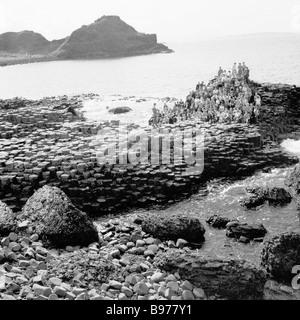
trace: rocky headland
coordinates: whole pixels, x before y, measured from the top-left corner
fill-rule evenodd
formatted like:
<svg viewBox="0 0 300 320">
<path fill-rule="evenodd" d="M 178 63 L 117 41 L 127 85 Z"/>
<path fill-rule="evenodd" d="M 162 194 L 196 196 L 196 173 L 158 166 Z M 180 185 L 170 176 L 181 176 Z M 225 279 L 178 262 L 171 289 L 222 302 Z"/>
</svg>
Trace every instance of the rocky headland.
<svg viewBox="0 0 300 320">
<path fill-rule="evenodd" d="M 174 52 L 166 46 L 157 42 L 157 35 L 140 33 L 120 19 L 118 16 L 104 16 L 89 25 L 86 25 L 74 31 L 71 35 L 66 38 L 57 40 L 49 41 L 41 35 L 32 31 L 12 32 L 8 32 L 0 35 L 0 65 L 5 66 L 5 65 L 36 62 L 62 60 L 83 59 L 100 59 L 126 57 L 159 53 L 169 53 Z"/>
</svg>

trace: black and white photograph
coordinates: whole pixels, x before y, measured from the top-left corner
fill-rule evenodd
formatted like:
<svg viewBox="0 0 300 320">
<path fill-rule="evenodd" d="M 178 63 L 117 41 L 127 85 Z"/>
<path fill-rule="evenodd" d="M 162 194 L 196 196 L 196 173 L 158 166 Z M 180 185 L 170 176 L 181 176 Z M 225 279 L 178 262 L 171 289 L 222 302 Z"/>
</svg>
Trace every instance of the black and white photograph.
<svg viewBox="0 0 300 320">
<path fill-rule="evenodd" d="M 93 300 L 99 317 L 143 319 L 165 316 L 170 318 L 196 316 L 207 301 L 300 300 L 300 0 L 73 0 L 0 0 L 0 300 L 46 301 L 51 300 Z"/>
</svg>

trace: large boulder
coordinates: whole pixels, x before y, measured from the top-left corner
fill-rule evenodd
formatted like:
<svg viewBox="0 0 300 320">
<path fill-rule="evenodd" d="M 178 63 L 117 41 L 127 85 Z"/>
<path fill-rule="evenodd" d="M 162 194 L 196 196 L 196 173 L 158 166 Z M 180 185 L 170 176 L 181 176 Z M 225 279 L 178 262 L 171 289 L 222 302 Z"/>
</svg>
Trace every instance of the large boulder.
<svg viewBox="0 0 300 320">
<path fill-rule="evenodd" d="M 239 239 L 243 237 L 249 240 L 255 240 L 253 239 L 263 238 L 267 232 L 266 228 L 261 224 L 255 224 L 251 225 L 246 223 L 241 223 L 237 221 L 235 221 L 227 224 L 227 228 L 226 235 L 231 238 L 234 238 Z"/>
<path fill-rule="evenodd" d="M 162 253 L 156 257 L 155 261 L 158 267 L 169 272 L 175 273 L 178 272 L 182 279 L 187 280 L 196 286 L 201 288 L 209 295 L 213 295 L 217 294 L 224 298 L 233 300 L 250 299 L 263 299 L 264 285 L 266 281 L 266 276 L 264 271 L 245 261 L 241 260 L 223 259 L 212 256 L 209 257 L 198 252 L 187 252 L 183 250 L 171 250 L 166 253 Z"/>
<path fill-rule="evenodd" d="M 262 205 L 266 202 L 267 202 L 271 205 L 285 205 L 291 202 L 292 198 L 291 194 L 286 190 L 283 188 L 279 188 L 276 187 L 272 188 L 261 188 L 247 189 L 247 190 L 251 195 L 245 197 L 242 201 L 242 205 L 248 209 L 256 208 L 257 207 Z"/>
<path fill-rule="evenodd" d="M 30 221 L 35 229 L 35 231 L 39 236 L 48 241 L 53 245 L 58 247 L 73 246 L 79 245 L 84 246 L 88 245 L 99 240 L 97 230 L 92 221 L 87 215 L 86 213 L 82 212 L 74 206 L 64 192 L 55 187 L 45 186 L 37 191 L 26 203 L 23 209 L 22 215 L 22 219 Z"/>
<path fill-rule="evenodd" d="M 132 109 L 128 107 L 117 107 L 109 109 L 109 113 L 118 114 L 120 114 L 127 113 L 132 111 Z"/>
<path fill-rule="evenodd" d="M 142 224 L 142 230 L 147 233 L 161 240 L 172 240 L 176 241 L 179 239 L 184 239 L 191 243 L 200 243 L 204 241 L 205 229 L 199 220 L 199 219 L 184 215 L 180 214 L 168 214 L 154 213 L 144 217 Z"/>
<path fill-rule="evenodd" d="M 10 232 L 14 231 L 16 227 L 16 223 L 15 216 L 11 209 L 4 203 L 1 200 L 0 203 L 0 237 L 4 237 L 8 235 L 9 235 Z"/>
<path fill-rule="evenodd" d="M 265 241 L 263 249 L 261 255 L 261 265 L 275 280 L 280 281 L 286 281 L 290 283 L 293 277 L 292 272 L 293 267 L 300 264 L 300 234 L 296 233 L 285 233 L 283 234 L 274 236 L 274 237 Z"/>
</svg>

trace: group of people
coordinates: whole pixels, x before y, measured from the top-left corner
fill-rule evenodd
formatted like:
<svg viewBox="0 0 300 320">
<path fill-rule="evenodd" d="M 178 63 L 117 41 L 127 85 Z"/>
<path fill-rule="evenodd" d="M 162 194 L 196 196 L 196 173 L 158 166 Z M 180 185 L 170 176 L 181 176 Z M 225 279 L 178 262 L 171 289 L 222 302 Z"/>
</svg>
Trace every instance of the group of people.
<svg viewBox="0 0 300 320">
<path fill-rule="evenodd" d="M 185 102 L 181 100 L 170 107 L 166 103 L 160 112 L 155 103 L 153 107 L 153 115 L 149 122 L 155 129 L 163 124 L 174 124 L 182 121 L 193 120 L 214 123 L 245 123 L 256 124 L 260 112 L 261 102 L 261 98 L 258 94 L 254 92 L 249 83 L 249 79 L 250 69 L 243 63 L 234 64 L 231 71 L 223 70 L 220 66 L 217 76 L 211 81 L 207 85 L 202 82 L 197 83 L 196 90 L 191 92 L 187 97 Z"/>
</svg>

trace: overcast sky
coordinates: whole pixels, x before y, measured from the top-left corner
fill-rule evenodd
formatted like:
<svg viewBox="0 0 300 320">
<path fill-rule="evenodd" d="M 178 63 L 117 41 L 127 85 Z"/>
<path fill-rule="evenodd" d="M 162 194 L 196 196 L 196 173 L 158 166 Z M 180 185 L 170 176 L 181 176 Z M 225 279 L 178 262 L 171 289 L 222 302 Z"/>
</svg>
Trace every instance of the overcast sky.
<svg viewBox="0 0 300 320">
<path fill-rule="evenodd" d="M 118 15 L 126 22 L 131 25 L 138 31 L 148 33 L 157 33 L 159 42 L 178 42 L 199 40 L 203 38 L 263 32 L 300 32 L 300 0 L 46 0 L 0 0 L 0 33 L 11 31 L 32 30 L 42 34 L 49 40 L 63 38 L 69 35 L 73 31 L 85 24 L 89 24 L 103 15 Z"/>
</svg>

